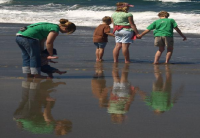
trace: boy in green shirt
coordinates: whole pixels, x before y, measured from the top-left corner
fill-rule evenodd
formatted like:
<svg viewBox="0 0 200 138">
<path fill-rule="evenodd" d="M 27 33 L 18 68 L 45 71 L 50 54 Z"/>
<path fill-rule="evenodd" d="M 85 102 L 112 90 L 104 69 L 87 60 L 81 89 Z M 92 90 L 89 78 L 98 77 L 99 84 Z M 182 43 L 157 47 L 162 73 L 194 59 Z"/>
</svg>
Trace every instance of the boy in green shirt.
<svg viewBox="0 0 200 138">
<path fill-rule="evenodd" d="M 178 28 L 177 24 L 174 19 L 169 19 L 169 13 L 165 11 L 161 11 L 158 15 L 160 19 L 159 19 L 155 21 L 147 27 L 147 30 L 146 30 L 139 35 L 139 38 L 141 38 L 146 34 L 152 30 L 154 30 L 154 36 L 155 38 L 154 45 L 159 47 L 159 49 L 156 53 L 155 55 L 154 64 L 158 64 L 162 53 L 165 49 L 165 45 L 167 48 L 166 60 L 165 63 L 168 64 L 173 52 L 173 46 L 174 42 L 173 37 L 173 29 L 175 29 L 178 33 L 179 35 L 183 37 L 183 42 L 184 40 L 185 42 L 186 38 L 182 33 L 180 29 Z"/>
</svg>

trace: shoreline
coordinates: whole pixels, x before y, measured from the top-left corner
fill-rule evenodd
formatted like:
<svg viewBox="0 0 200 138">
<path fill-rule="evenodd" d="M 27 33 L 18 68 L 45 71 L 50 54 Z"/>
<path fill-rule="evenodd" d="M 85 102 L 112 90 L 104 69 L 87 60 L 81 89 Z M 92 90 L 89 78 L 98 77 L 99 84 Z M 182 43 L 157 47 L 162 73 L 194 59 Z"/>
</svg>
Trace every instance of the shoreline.
<svg viewBox="0 0 200 138">
<path fill-rule="evenodd" d="M 0 28 L 3 27 L 10 27 L 11 26 L 13 27 L 22 26 L 20 27 L 24 26 L 29 25 L 31 24 L 23 23 L 0 23 Z M 195 37 L 199 38 L 200 36 L 200 32 L 198 33 L 189 33 L 181 32 L 186 35 L 186 37 L 190 36 L 191 37 Z M 94 29 L 97 27 L 93 26 L 77 26 L 77 30 L 76 30 L 77 32 L 78 28 L 82 29 L 87 28 Z M 175 30 L 174 32 L 174 36 L 179 36 L 179 35 Z M 141 34 L 144 30 L 143 29 L 139 29 L 138 27 L 138 30 Z M 145 35 L 148 35 L 154 32 L 152 31 L 147 34 Z M 110 27 L 112 27 L 112 26 L 111 24 Z M 112 30 L 113 28 L 110 29 Z"/>
</svg>

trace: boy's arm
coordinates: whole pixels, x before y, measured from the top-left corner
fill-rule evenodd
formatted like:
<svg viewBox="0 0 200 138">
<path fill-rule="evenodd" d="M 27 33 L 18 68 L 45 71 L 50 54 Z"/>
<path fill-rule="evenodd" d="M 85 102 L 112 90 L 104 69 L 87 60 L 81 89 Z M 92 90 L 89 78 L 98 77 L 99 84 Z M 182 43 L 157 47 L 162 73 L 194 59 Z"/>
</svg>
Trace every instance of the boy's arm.
<svg viewBox="0 0 200 138">
<path fill-rule="evenodd" d="M 106 33 L 106 34 L 114 37 L 116 36 L 112 33 Z"/>
<path fill-rule="evenodd" d="M 178 32 L 179 35 L 183 37 L 183 41 L 187 40 L 187 38 L 182 34 L 181 30 L 177 27 L 173 28 Z"/>
<path fill-rule="evenodd" d="M 152 30 L 148 30 L 148 29 L 144 31 L 138 36 L 142 37 L 146 34 L 150 32 Z"/>
</svg>

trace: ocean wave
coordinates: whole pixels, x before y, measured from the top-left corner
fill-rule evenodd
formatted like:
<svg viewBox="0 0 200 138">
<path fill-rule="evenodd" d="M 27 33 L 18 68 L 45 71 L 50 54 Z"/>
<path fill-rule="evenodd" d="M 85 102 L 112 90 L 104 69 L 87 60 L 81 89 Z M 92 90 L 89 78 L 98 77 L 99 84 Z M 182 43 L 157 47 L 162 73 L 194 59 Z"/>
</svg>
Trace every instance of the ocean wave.
<svg viewBox="0 0 200 138">
<path fill-rule="evenodd" d="M 0 4 L 8 3 L 12 2 L 12 0 L 0 0 Z"/>
<path fill-rule="evenodd" d="M 177 3 L 178 2 L 193 2 L 190 0 L 143 0 L 146 1 L 156 1 L 169 2 Z"/>
<path fill-rule="evenodd" d="M 67 6 L 63 9 L 63 5 L 58 5 L 51 4 L 47 5 L 42 5 L 35 7 L 23 7 L 18 5 L 12 9 L 8 8 L 1 8 L 0 11 L 0 22 L 3 23 L 26 23 L 47 22 L 58 23 L 59 19 L 64 18 L 68 19 L 73 22 L 78 26 L 89 26 L 94 27 L 101 23 L 101 19 L 105 16 L 111 16 L 114 11 L 114 7 L 109 7 L 111 10 L 106 9 L 107 7 L 102 6 L 97 8 L 94 6 L 88 7 L 88 10 L 84 8 L 79 5 Z M 170 18 L 174 18 L 179 26 L 180 29 L 185 33 L 200 33 L 200 27 L 199 29 L 200 23 L 200 14 L 187 13 L 179 12 L 170 12 Z M 157 14 L 159 13 L 152 11 L 148 11 L 144 12 L 130 12 L 133 14 L 135 23 L 136 23 L 138 29 L 144 29 L 155 20 L 158 19 Z M 56 8 L 53 6 L 57 6 L 57 8 Z M 101 10 L 105 8 L 106 10 Z M 100 8 L 100 10 L 96 9 Z"/>
</svg>

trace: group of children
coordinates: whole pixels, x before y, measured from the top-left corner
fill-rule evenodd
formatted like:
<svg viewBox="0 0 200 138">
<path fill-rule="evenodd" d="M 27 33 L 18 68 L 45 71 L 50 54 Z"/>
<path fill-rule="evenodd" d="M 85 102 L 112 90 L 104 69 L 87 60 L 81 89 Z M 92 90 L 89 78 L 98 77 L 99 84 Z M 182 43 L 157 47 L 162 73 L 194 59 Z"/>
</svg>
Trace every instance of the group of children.
<svg viewBox="0 0 200 138">
<path fill-rule="evenodd" d="M 137 35 L 137 38 L 140 39 L 146 34 L 152 30 L 154 30 L 154 36 L 155 38 L 154 45 L 158 47 L 159 48 L 155 55 L 154 62 L 154 64 L 158 64 L 160 59 L 161 55 L 165 49 L 165 45 L 167 48 L 166 60 L 165 63 L 169 63 L 169 61 L 172 55 L 173 51 L 174 40 L 173 39 L 173 29 L 175 29 L 179 35 L 183 37 L 183 41 L 185 41 L 186 37 L 182 34 L 181 30 L 178 28 L 177 24 L 174 19 L 169 19 L 169 13 L 165 11 L 161 11 L 158 15 L 159 19 L 155 21 L 147 27 L 147 29 L 139 35 Z M 115 37 L 116 36 L 112 33 L 109 25 L 113 22 L 112 21 L 111 17 L 107 16 L 105 16 L 102 20 L 102 24 L 99 25 L 95 30 L 93 36 L 93 40 L 94 44 L 96 47 L 96 53 L 95 51 L 96 57 L 96 61 L 99 62 L 103 61 L 104 50 L 108 41 L 108 35 Z M 48 54 L 47 50 L 46 50 L 42 52 L 42 66 L 41 68 L 42 72 L 47 73 L 50 78 L 54 78 L 53 77 L 52 73 L 56 73 L 61 74 L 66 73 L 66 71 L 61 71 L 48 65 L 48 62 L 58 63 L 48 59 Z M 56 55 L 57 54 L 55 48 L 54 51 L 54 55 Z"/>
<path fill-rule="evenodd" d="M 173 43 L 174 45 L 173 36 L 173 29 L 175 29 L 179 34 L 179 35 L 183 37 L 183 41 L 187 40 L 186 39 L 186 38 L 178 27 L 174 19 L 169 19 L 169 13 L 165 11 L 161 11 L 158 15 L 159 19 L 155 21 L 147 27 L 147 30 L 146 30 L 139 35 L 137 35 L 137 38 L 140 39 L 146 34 L 152 30 L 154 30 L 155 43 L 154 45 L 159 47 L 159 49 L 156 53 L 155 55 L 154 64 L 158 64 L 162 53 L 165 49 L 165 45 L 167 48 L 167 52 L 166 59 L 165 63 L 169 63 L 169 61 L 172 55 L 173 49 Z M 104 53 L 104 49 L 108 41 L 107 37 L 109 36 L 107 35 L 114 36 L 114 34 L 110 33 L 110 29 L 109 25 L 111 24 L 111 17 L 106 16 L 102 19 L 103 23 L 101 24 L 95 29 L 93 37 L 93 41 L 96 47 L 96 61 L 100 61 L 104 60 L 102 58 Z"/>
</svg>

